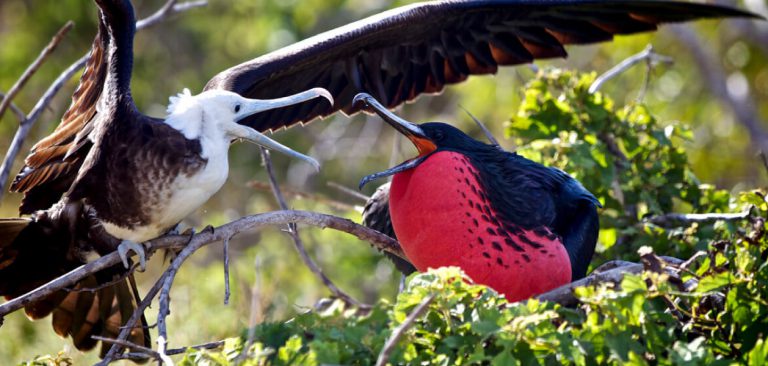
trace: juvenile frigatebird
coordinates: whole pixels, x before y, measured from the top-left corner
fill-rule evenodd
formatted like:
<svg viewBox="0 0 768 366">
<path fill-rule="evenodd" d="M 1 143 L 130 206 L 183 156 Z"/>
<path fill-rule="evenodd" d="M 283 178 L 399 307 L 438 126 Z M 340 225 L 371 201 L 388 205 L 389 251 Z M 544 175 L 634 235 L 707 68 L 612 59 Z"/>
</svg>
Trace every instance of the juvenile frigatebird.
<svg viewBox="0 0 768 366">
<path fill-rule="evenodd" d="M 86 262 L 86 255 L 93 250 L 102 256 L 118 249 L 127 268 L 127 250 L 135 250 L 140 256 L 140 266 L 144 268 L 143 242 L 162 235 L 208 200 L 224 183 L 228 174 L 228 151 L 232 140 L 241 139 L 302 159 L 319 168 L 315 160 L 296 152 L 237 122 L 254 114 L 322 97 L 334 102 L 327 90 L 317 88 L 279 99 L 250 99 L 225 89 L 212 89 L 193 96 L 188 90 L 170 99 L 166 118 L 160 119 L 140 114 L 133 102 L 130 89 L 135 21 L 132 5 L 128 0 L 96 0 L 100 13 L 99 31 L 93 44 L 88 64 L 68 110 L 56 130 L 34 146 L 11 189 L 26 193 L 19 211 L 32 214 L 31 219 L 8 219 L 0 221 L 0 295 L 11 298 L 21 295 Z M 112 280 L 122 272 L 112 269 L 81 282 L 74 292 L 60 291 L 25 308 L 30 318 L 41 318 L 53 312 L 53 327 L 60 336 L 72 336 L 75 346 L 83 351 L 97 344 L 92 335 L 114 338 L 135 307 L 135 289 L 131 289 L 132 278 Z M 136 326 L 132 336 L 134 342 L 150 347 L 147 329 Z"/>
<path fill-rule="evenodd" d="M 325 87 L 335 98 L 332 108 L 319 100 L 255 114 L 237 121 L 258 131 L 272 130 L 311 120 L 341 110 L 349 114 L 361 109 L 351 101 L 356 92 L 366 91 L 381 99 L 387 107 L 393 107 L 424 93 L 437 93 L 447 85 L 464 81 L 469 75 L 494 73 L 498 66 L 526 63 L 538 58 L 565 57 L 564 44 L 591 43 L 609 40 L 615 35 L 654 30 L 658 24 L 702 18 L 753 15 L 731 8 L 682 2 L 637 0 L 622 2 L 586 0 L 470 0 L 466 1 L 434 1 L 397 8 L 316 36 L 228 69 L 211 79 L 205 87 L 206 91 L 230 91 L 247 98 L 275 98 L 313 87 Z M 124 169 L 134 164 L 130 158 L 111 166 L 94 164 L 94 159 L 104 153 L 104 143 L 121 124 L 108 123 L 112 113 L 136 113 L 127 91 L 132 56 L 133 16 L 128 0 L 99 0 L 104 14 L 87 69 L 74 96 L 72 105 L 53 134 L 36 145 L 13 188 L 25 193 L 21 213 L 37 213 L 34 219 L 41 226 L 48 222 L 48 230 L 72 238 L 71 225 L 60 218 L 63 211 L 39 212 L 57 204 L 69 190 L 87 196 L 91 188 L 103 193 L 104 185 L 88 176 L 97 172 L 112 182 L 133 182 L 139 176 L 154 177 L 139 170 Z M 4 294 L 15 296 L 82 262 L 79 245 L 62 245 L 65 241 L 50 241 L 48 247 L 20 251 L 7 240 L 1 242 L 0 283 Z M 136 213 L 135 207 L 151 201 L 133 197 L 132 205 L 113 208 L 115 212 L 126 216 Z M 27 221 L 0 224 L 0 232 L 19 236 Z M 145 130 L 154 137 L 146 141 L 162 141 L 162 129 L 146 128 L 155 124 L 142 122 L 134 131 Z M 205 99 L 185 95 L 172 104 L 181 108 Z M 171 139 L 175 150 L 191 149 L 183 139 Z M 81 320 L 87 311 L 85 306 L 72 312 Z M 129 146 L 132 141 L 121 139 L 117 146 Z M 54 309 L 60 301 L 50 300 L 47 308 Z M 184 130 L 194 136 L 197 126 Z M 108 304 L 108 296 L 104 295 L 98 303 Z M 97 303 L 83 300 L 82 304 Z"/>
<path fill-rule="evenodd" d="M 389 192 L 389 213 L 394 231 L 407 257 L 419 271 L 445 266 L 459 266 L 477 283 L 488 285 L 506 296 L 509 301 L 518 301 L 554 288 L 584 276 L 594 251 L 599 228 L 597 209 L 599 201 L 577 181 L 561 170 L 536 163 L 512 152 L 475 140 L 456 128 L 444 123 L 414 124 L 394 115 L 369 95 L 361 93 L 354 100 L 368 106 L 416 146 L 419 155 L 389 170 L 363 177 L 360 187 L 374 179 L 394 175 Z"/>
</svg>

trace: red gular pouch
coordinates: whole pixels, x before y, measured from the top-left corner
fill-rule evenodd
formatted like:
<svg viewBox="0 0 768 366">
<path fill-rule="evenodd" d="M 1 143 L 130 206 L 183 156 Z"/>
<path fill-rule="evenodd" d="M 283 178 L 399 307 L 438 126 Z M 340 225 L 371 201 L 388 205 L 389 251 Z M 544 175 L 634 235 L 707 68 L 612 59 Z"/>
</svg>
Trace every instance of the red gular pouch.
<svg viewBox="0 0 768 366">
<path fill-rule="evenodd" d="M 467 157 L 454 151 L 438 151 L 427 157 L 418 167 L 395 174 L 390 190 L 390 213 L 394 229 L 406 255 L 419 271 L 446 266 L 458 266 L 476 283 L 487 285 L 502 294 L 511 302 L 519 301 L 569 283 L 571 279 L 571 266 L 568 254 L 559 237 L 546 227 L 526 228 L 503 222 L 488 200 L 488 196 L 479 182 L 479 173 Z"/>
</svg>

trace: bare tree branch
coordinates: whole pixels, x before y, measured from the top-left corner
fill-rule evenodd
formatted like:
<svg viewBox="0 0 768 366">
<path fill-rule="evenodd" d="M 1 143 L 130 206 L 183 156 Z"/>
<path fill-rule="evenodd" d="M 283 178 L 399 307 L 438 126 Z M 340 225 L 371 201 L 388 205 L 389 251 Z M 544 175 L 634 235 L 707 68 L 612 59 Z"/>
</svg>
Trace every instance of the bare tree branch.
<svg viewBox="0 0 768 366">
<path fill-rule="evenodd" d="M 86 54 L 61 73 L 49 87 L 17 130 L 0 167 L 0 186 L 4 187 L 8 180 L 13 163 L 29 133 L 32 127 L 50 103 L 53 98 L 68 80 L 69 80 L 80 70 L 85 66 L 88 58 L 88 54 Z M 206 5 L 208 1 L 192 1 L 174 5 L 177 0 L 169 0 L 162 8 L 171 8 L 171 11 L 163 11 L 162 9 L 151 16 L 138 22 L 136 27 L 137 31 L 153 25 L 166 18 L 171 15 L 186 11 L 190 9 Z M 0 189 L 0 201 L 2 198 L 6 189 Z"/>
<path fill-rule="evenodd" d="M 362 202 L 367 202 L 370 197 L 361 193 L 358 191 L 349 188 L 341 184 L 331 181 L 327 183 L 327 186 L 336 189 L 336 190 L 345 194 L 349 196 L 364 201 Z"/>
<path fill-rule="evenodd" d="M 19 79 L 14 84 L 0 102 L 0 117 L 1 119 L 4 113 L 11 103 L 13 99 L 45 61 L 53 52 L 69 31 L 73 28 L 74 24 L 72 21 L 68 21 L 56 34 L 42 51 L 38 57 L 27 68 Z"/>
<path fill-rule="evenodd" d="M 404 254 L 397 241 L 379 232 L 355 223 L 350 220 L 330 215 L 304 211 L 285 210 L 269 212 L 255 215 L 247 216 L 216 228 L 212 231 L 204 231 L 193 236 L 191 241 L 189 235 L 174 235 L 158 238 L 145 243 L 149 255 L 160 249 L 176 249 L 199 242 L 205 245 L 223 240 L 242 232 L 261 229 L 268 226 L 283 225 L 294 223 L 332 229 L 353 235 L 362 240 L 370 243 L 378 249 L 392 253 L 403 258 Z M 83 278 L 121 262 L 119 255 L 115 252 L 77 268 L 64 275 L 26 294 L 6 302 L 0 305 L 0 318 L 29 304 L 45 297 L 57 291 L 75 284 Z"/>
<path fill-rule="evenodd" d="M 350 304 L 363 308 L 369 308 L 371 305 L 364 304 L 356 300 L 337 287 L 325 274 L 320 267 L 309 255 L 298 232 L 296 225 L 290 222 L 286 232 L 292 238 L 294 245 L 302 260 L 314 275 L 319 278 L 324 285 L 337 297 Z M 270 183 L 275 197 L 281 209 L 288 210 L 287 204 L 281 192 L 274 173 L 269 152 L 266 148 L 260 147 L 261 153 L 265 168 L 268 174 Z"/>
<path fill-rule="evenodd" d="M 343 211 L 354 210 L 355 206 L 348 203 L 329 198 L 319 194 L 309 193 L 281 185 L 280 188 L 285 195 L 292 198 L 308 200 L 328 205 L 332 208 Z M 267 182 L 253 180 L 246 183 L 249 187 L 259 191 L 265 191 L 272 192 L 271 185 Z"/>
<path fill-rule="evenodd" d="M 653 216 L 644 220 L 645 221 L 661 227 L 676 227 L 688 225 L 695 223 L 707 224 L 716 222 L 717 221 L 736 221 L 746 219 L 750 217 L 753 206 L 749 205 L 743 212 L 737 213 L 717 213 L 695 214 L 690 214 L 670 213 L 661 215 Z"/>
<path fill-rule="evenodd" d="M 564 306 L 574 306 L 579 302 L 574 293 L 574 289 L 581 287 L 592 286 L 603 283 L 609 283 L 620 284 L 626 274 L 640 274 L 645 268 L 643 264 L 623 261 L 611 261 L 598 268 L 606 267 L 611 269 L 599 272 L 596 270 L 586 277 L 562 286 L 539 295 L 535 296 L 538 300 L 556 302 Z M 683 264 L 683 260 L 672 257 L 663 256 L 659 258 L 666 262 L 677 266 Z"/>
<path fill-rule="evenodd" d="M 422 301 L 408 316 L 403 323 L 398 326 L 393 332 L 389 339 L 387 340 L 378 357 L 376 364 L 376 366 L 385 366 L 387 363 L 395 347 L 406 331 L 412 327 L 428 308 L 429 304 L 433 301 L 436 295 L 433 293 Z"/>
<path fill-rule="evenodd" d="M 646 62 L 649 67 L 662 63 L 671 64 L 674 60 L 667 56 L 661 55 L 654 52 L 652 45 L 648 45 L 643 51 L 627 58 L 598 77 L 590 86 L 588 90 L 589 93 L 595 93 L 601 88 L 604 83 L 624 72 L 639 62 Z"/>
<path fill-rule="evenodd" d="M 10 101 L 9 106 L 10 110 L 14 113 L 19 123 L 23 123 L 26 118 L 26 114 L 14 103 Z M 0 99 L 2 99 L 6 98 L 6 94 L 2 92 L 0 92 Z"/>
</svg>

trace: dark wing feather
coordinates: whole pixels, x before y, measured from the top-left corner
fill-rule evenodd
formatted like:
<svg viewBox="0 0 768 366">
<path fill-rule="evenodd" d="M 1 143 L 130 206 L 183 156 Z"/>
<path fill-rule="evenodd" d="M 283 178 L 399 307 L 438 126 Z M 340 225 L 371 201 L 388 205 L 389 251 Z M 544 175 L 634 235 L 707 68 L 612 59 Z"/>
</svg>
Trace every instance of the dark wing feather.
<svg viewBox="0 0 768 366">
<path fill-rule="evenodd" d="M 446 85 L 461 82 L 470 75 L 494 73 L 498 66 L 526 63 L 538 58 L 566 57 L 564 45 L 593 43 L 612 39 L 613 35 L 655 30 L 660 23 L 729 16 L 756 17 L 752 14 L 726 7 L 670 1 L 602 1 L 586 0 L 436 1 L 397 8 L 324 33 L 225 70 L 209 81 L 205 88 L 230 90 L 252 98 L 274 98 L 314 87 L 324 87 L 333 94 L 337 104 L 331 107 L 318 100 L 295 106 L 258 114 L 242 122 L 261 131 L 272 130 L 334 113 L 340 109 L 349 115 L 360 110 L 350 102 L 357 92 L 367 92 L 390 108 L 415 98 L 420 94 L 440 92 Z"/>
<path fill-rule="evenodd" d="M 107 52 L 109 40 L 104 24 L 100 22 L 99 30 L 93 43 L 85 69 L 80 79 L 80 83 L 73 95 L 70 107 L 64 114 L 60 123 L 53 133 L 36 143 L 25 160 L 25 165 L 12 183 L 11 190 L 25 194 L 19 209 L 21 214 L 30 214 L 35 211 L 49 208 L 69 189 L 92 144 L 87 138 L 97 113 L 96 106 L 102 91 L 107 72 Z"/>
</svg>

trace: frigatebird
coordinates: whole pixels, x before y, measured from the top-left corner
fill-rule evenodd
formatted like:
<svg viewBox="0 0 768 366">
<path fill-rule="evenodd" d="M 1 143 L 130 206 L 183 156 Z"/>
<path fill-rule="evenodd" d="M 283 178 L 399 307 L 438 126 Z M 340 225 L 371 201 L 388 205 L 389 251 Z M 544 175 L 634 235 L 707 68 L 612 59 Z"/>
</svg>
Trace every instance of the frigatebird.
<svg viewBox="0 0 768 366">
<path fill-rule="evenodd" d="M 295 152 L 247 126 L 236 123 L 254 114 L 323 97 L 333 104 L 333 99 L 325 89 L 317 88 L 278 99 L 250 99 L 226 89 L 211 89 L 194 96 L 187 90 L 171 99 L 165 119 L 153 118 L 140 113 L 133 102 L 130 89 L 135 21 L 132 5 L 128 0 L 96 0 L 100 13 L 99 31 L 93 44 L 88 64 L 68 110 L 56 130 L 33 147 L 24 167 L 12 184 L 12 190 L 26 193 L 19 212 L 33 214 L 30 219 L 0 220 L 0 295 L 11 298 L 21 295 L 86 262 L 86 255 L 93 250 L 102 256 L 117 250 L 128 268 L 127 252 L 132 249 L 139 254 L 142 270 L 145 264 L 142 242 L 158 237 L 171 229 L 219 190 L 228 176 L 228 151 L 232 140 L 241 139 L 302 159 L 319 168 L 316 160 Z M 53 312 L 53 327 L 60 336 L 71 336 L 77 349 L 91 349 L 98 343 L 90 335 L 114 338 L 133 312 L 137 295 L 131 278 L 123 279 L 115 268 L 81 282 L 75 292 L 60 291 L 24 308 L 31 318 L 41 318 Z M 147 329 L 140 326 L 133 330 L 132 340 L 150 347 Z"/>
<path fill-rule="evenodd" d="M 279 97 L 315 87 L 322 87 L 330 91 L 336 101 L 330 106 L 318 100 L 250 115 L 236 122 L 260 132 L 287 127 L 341 110 L 350 115 L 361 108 L 351 102 L 354 94 L 364 91 L 372 94 L 390 108 L 414 99 L 421 93 L 439 93 L 446 85 L 461 82 L 470 75 L 494 73 L 498 66 L 526 63 L 539 58 L 567 56 L 563 45 L 591 43 L 610 40 L 615 35 L 654 30 L 658 24 L 711 17 L 754 15 L 727 7 L 670 1 L 523 0 L 466 0 L 426 2 L 393 9 L 316 36 L 225 70 L 207 83 L 204 94 L 266 99 Z M 110 123 L 108 116 L 117 113 L 137 115 L 128 91 L 132 56 L 133 16 L 128 0 L 97 0 L 102 12 L 99 35 L 93 45 L 89 61 L 71 105 L 55 132 L 35 145 L 12 189 L 26 193 L 20 211 L 24 214 L 35 213 L 33 220 L 48 231 L 66 238 L 17 252 L 17 247 L 7 241 L 1 242 L 0 285 L 3 294 L 17 295 L 82 262 L 81 245 L 64 244 L 81 237 L 78 230 L 90 231 L 93 210 L 75 209 L 80 215 L 63 214 L 55 207 L 72 192 L 84 197 L 106 189 L 104 182 L 118 182 L 127 187 L 142 175 L 145 181 L 155 176 L 132 167 L 149 149 L 109 166 L 94 164 L 110 145 L 103 143 L 122 127 L 147 134 L 134 140 L 118 139 L 118 145 L 129 151 L 133 144 L 164 140 L 170 130 L 156 121 L 142 118 L 138 126 Z M 194 126 L 184 129 L 185 139 L 169 139 L 165 144 L 168 150 L 192 151 L 184 160 L 163 167 L 177 167 L 182 175 L 195 164 L 194 153 L 201 149 L 188 145 L 186 137 L 205 131 Z M 119 216 L 139 215 L 136 206 L 149 207 L 152 200 L 134 196 L 131 205 L 108 207 Z M 0 224 L 0 233 L 12 233 L 19 242 L 26 234 L 27 220 Z M 171 105 L 193 114 L 190 105 L 210 99 L 193 97 L 185 93 Z M 78 319 L 78 336 L 86 333 L 83 320 L 88 305 L 70 312 Z M 52 309 L 62 302 L 52 297 L 46 309 Z M 77 228 L 60 217 L 76 217 Z M 110 297 L 105 295 L 97 302 L 107 304 Z M 97 173 L 103 176 L 101 183 L 95 178 Z M 103 245 L 108 250 L 114 250 L 114 245 Z M 151 191 L 152 199 L 161 192 Z M 112 237 L 95 233 L 88 236 Z M 96 239 L 97 252 L 102 251 Z M 97 314 L 102 322 L 105 314 Z M 96 304 L 91 300 L 79 303 Z"/>
<path fill-rule="evenodd" d="M 451 125 L 437 122 L 414 124 L 394 115 L 368 94 L 360 93 L 354 100 L 365 104 L 416 146 L 418 156 L 390 169 L 364 177 L 360 183 L 361 187 L 375 179 L 394 175 L 389 192 L 389 213 L 394 231 L 407 257 L 419 271 L 445 266 L 459 266 L 477 283 L 488 285 L 506 296 L 509 301 L 518 301 L 568 283 L 573 279 L 583 277 L 594 252 L 599 228 L 597 209 L 599 201 L 576 180 L 561 170 L 539 164 L 512 152 L 475 140 Z"/>
</svg>

